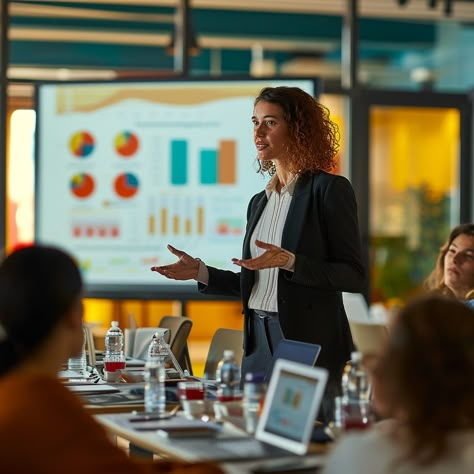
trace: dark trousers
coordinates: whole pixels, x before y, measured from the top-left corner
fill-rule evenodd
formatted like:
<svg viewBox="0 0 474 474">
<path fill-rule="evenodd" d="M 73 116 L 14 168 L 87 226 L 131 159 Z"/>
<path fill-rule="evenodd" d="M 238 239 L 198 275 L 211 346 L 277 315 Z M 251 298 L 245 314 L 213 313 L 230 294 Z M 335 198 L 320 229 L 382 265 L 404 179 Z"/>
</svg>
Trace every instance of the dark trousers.
<svg viewBox="0 0 474 474">
<path fill-rule="evenodd" d="M 245 380 L 245 374 L 254 372 L 267 373 L 272 364 L 273 353 L 277 345 L 284 336 L 281 329 L 277 313 L 270 313 L 260 312 L 257 314 L 254 310 L 251 316 L 249 329 L 248 342 L 250 349 L 249 353 L 243 357 L 241 368 L 241 386 L 242 388 Z M 344 366 L 331 368 L 327 384 L 317 419 L 325 424 L 329 423 L 334 418 L 334 398 L 340 394 L 341 390 L 341 379 Z"/>
<path fill-rule="evenodd" d="M 245 373 L 267 373 L 272 364 L 272 359 L 273 353 L 277 345 L 284 337 L 280 325 L 277 313 L 271 313 L 259 312 L 258 315 L 254 310 L 251 315 L 248 342 L 250 349 L 249 353 L 243 357 L 241 369 L 242 373 L 241 380 L 241 386 L 245 380 Z"/>
</svg>

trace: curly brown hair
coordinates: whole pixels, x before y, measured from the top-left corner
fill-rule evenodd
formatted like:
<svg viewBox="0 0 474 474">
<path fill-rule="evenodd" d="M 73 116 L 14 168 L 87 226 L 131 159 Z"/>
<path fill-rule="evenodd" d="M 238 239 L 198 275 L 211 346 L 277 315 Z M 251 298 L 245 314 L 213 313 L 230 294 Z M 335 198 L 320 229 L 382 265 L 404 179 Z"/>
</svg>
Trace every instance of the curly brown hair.
<svg viewBox="0 0 474 474">
<path fill-rule="evenodd" d="M 435 268 L 425 281 L 424 286 L 428 291 L 450 297 L 455 298 L 454 293 L 444 284 L 444 265 L 445 257 L 454 239 L 455 239 L 460 235 L 466 235 L 474 238 L 474 223 L 466 223 L 457 226 L 452 229 L 446 242 L 440 249 Z M 470 292 L 465 297 L 467 300 Z"/>
<path fill-rule="evenodd" d="M 288 127 L 290 139 L 288 146 L 288 151 L 291 158 L 291 167 L 293 172 L 313 174 L 320 170 L 331 171 L 335 165 L 335 157 L 339 148 L 339 131 L 337 125 L 330 120 L 330 111 L 309 94 L 297 87 L 280 86 L 263 88 L 255 100 L 254 105 L 261 101 L 266 101 L 278 105 L 282 108 L 285 121 Z M 259 171 L 273 174 L 274 167 L 272 162 L 259 162 L 260 167 Z"/>
<path fill-rule="evenodd" d="M 376 381 L 382 388 L 383 401 L 388 408 L 388 414 L 399 418 L 405 434 L 402 439 L 403 458 L 423 466 L 434 463 L 446 454 L 450 434 L 462 430 L 469 430 L 474 428 L 474 336 L 474 312 L 462 302 L 437 295 L 428 295 L 413 301 L 399 312 L 395 320 L 390 335 L 388 345 L 379 360 L 374 374 Z M 401 438 L 395 432 L 396 440 Z"/>
</svg>

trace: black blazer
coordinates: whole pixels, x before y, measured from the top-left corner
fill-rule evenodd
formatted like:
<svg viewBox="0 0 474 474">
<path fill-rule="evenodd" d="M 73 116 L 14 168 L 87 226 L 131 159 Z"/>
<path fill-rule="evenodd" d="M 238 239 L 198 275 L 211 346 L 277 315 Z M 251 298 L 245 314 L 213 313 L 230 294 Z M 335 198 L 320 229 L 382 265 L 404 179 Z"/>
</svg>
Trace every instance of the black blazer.
<svg viewBox="0 0 474 474">
<path fill-rule="evenodd" d="M 281 327 L 285 338 L 320 344 L 322 349 L 316 365 L 337 371 L 349 358 L 354 346 L 342 300 L 342 291 L 362 292 L 366 278 L 366 271 L 361 259 L 361 249 L 355 196 L 350 183 L 346 178 L 323 172 L 313 175 L 303 175 L 297 181 L 283 231 L 281 247 L 296 255 L 294 273 L 280 269 L 278 279 L 278 310 Z M 239 296 L 243 301 L 244 325 L 244 353 L 251 351 L 249 335 L 249 313 L 248 302 L 254 282 L 254 271 L 242 268 L 240 273 L 209 267 L 209 285 L 197 285 L 202 293 Z M 250 258 L 250 238 L 267 202 L 266 192 L 262 191 L 251 199 L 248 207 L 246 232 L 243 244 L 242 259 Z"/>
</svg>

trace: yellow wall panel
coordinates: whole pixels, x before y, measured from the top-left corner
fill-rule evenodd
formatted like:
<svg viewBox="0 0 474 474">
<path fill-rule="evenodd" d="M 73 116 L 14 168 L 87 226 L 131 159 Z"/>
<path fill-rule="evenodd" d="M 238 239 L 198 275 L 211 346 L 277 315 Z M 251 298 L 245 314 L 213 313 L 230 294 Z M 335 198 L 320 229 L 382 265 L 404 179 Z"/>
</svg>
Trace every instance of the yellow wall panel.
<svg viewBox="0 0 474 474">
<path fill-rule="evenodd" d="M 112 320 L 118 320 L 122 329 L 128 327 L 128 316 L 132 314 L 139 327 L 156 326 L 164 315 L 180 315 L 181 306 L 172 301 L 113 300 L 93 299 L 84 299 L 85 314 L 84 318 L 87 323 L 97 326 L 97 332 L 103 332 L 109 327 Z M 242 306 L 240 302 L 218 301 L 191 301 L 186 304 L 186 316 L 193 319 L 193 327 L 191 332 L 190 339 L 210 339 L 216 330 L 221 327 L 242 329 L 243 325 Z"/>
<path fill-rule="evenodd" d="M 429 184 L 430 189 L 437 194 L 445 194 L 451 190 L 457 168 L 460 114 L 457 110 L 437 109 L 410 109 L 405 107 L 399 110 L 392 107 L 388 109 L 380 107 L 373 111 L 372 118 L 374 127 L 385 130 L 384 137 L 387 143 L 378 145 L 386 151 L 385 161 L 391 172 L 391 181 L 393 188 L 397 191 L 403 191 L 408 188 L 416 188 L 424 184 Z"/>
</svg>

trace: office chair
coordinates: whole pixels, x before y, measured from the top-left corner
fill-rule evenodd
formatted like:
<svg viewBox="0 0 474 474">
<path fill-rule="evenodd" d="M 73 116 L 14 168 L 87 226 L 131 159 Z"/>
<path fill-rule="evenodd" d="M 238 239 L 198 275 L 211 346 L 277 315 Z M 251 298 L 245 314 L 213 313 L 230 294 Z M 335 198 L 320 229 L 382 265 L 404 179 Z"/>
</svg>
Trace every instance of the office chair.
<svg viewBox="0 0 474 474">
<path fill-rule="evenodd" d="M 240 364 L 243 353 L 243 331 L 241 330 L 222 328 L 218 328 L 214 334 L 211 341 L 208 352 L 204 368 L 204 378 L 210 380 L 214 380 L 216 376 L 217 363 L 222 359 L 224 350 L 229 349 L 234 351 L 236 361 Z"/>
<path fill-rule="evenodd" d="M 85 342 L 86 356 L 87 362 L 89 366 L 94 367 L 96 366 L 96 361 L 95 346 L 92 328 L 86 324 L 83 325 Z"/>
<path fill-rule="evenodd" d="M 365 355 L 375 355 L 380 354 L 388 339 L 388 331 L 386 326 L 382 323 L 364 322 L 352 320 L 349 319 L 349 323 L 354 343 L 358 351 Z"/>
</svg>

